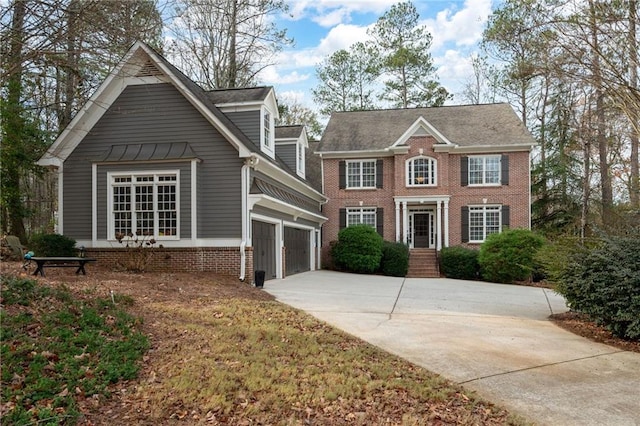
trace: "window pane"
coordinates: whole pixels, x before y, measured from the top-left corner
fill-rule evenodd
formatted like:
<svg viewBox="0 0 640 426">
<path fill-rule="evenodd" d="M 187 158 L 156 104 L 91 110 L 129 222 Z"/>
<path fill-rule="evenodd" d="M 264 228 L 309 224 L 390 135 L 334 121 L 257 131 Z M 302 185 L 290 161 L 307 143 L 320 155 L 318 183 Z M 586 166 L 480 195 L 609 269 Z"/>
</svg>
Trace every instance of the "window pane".
<svg viewBox="0 0 640 426">
<path fill-rule="evenodd" d="M 366 224 L 375 227 L 376 225 L 376 208 L 351 208 L 347 210 L 347 226 L 362 224 Z"/>
<path fill-rule="evenodd" d="M 124 187 L 117 187 L 113 187 L 113 210 L 114 230 L 114 234 L 120 234 L 127 235 L 132 232 L 131 211 L 131 187 L 128 186 Z"/>
<path fill-rule="evenodd" d="M 409 163 L 409 185 L 435 185 L 435 160 L 428 158 L 417 158 Z"/>
<path fill-rule="evenodd" d="M 347 165 L 347 187 L 353 188 L 354 187 L 360 187 L 360 176 L 361 162 L 348 162 Z"/>
<path fill-rule="evenodd" d="M 469 185 L 476 184 L 483 184 L 483 157 L 469 157 Z"/>
<path fill-rule="evenodd" d="M 492 157 L 486 157 L 486 164 L 485 183 L 490 184 L 496 184 L 500 183 L 500 157 L 496 156 Z"/>
<path fill-rule="evenodd" d="M 375 161 L 367 161 L 362 163 L 362 187 L 376 187 L 376 174 Z"/>
</svg>

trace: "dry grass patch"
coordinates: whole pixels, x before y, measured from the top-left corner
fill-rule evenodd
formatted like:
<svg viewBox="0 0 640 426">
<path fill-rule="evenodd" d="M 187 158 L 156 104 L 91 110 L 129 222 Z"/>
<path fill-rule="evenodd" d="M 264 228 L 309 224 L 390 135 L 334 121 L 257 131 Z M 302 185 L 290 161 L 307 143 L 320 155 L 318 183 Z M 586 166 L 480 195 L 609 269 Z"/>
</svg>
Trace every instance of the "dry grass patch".
<svg viewBox="0 0 640 426">
<path fill-rule="evenodd" d="M 92 267 L 86 276 L 76 276 L 63 269 L 47 271 L 47 279 L 37 278 L 52 285 L 64 283 L 80 297 L 100 297 L 114 293 L 134 300 L 128 311 L 144 320 L 142 326 L 152 346 L 144 358 L 138 378 L 113 385 L 111 389 L 112 398 L 99 404 L 80 403 L 82 425 L 134 424 L 139 425 L 189 424 L 272 425 L 380 425 L 469 424 L 478 425 L 523 424 L 506 411 L 427 371 L 331 327 L 302 312 L 273 301 L 273 297 L 231 277 L 213 276 L 207 273 L 163 273 L 123 274 Z"/>
</svg>

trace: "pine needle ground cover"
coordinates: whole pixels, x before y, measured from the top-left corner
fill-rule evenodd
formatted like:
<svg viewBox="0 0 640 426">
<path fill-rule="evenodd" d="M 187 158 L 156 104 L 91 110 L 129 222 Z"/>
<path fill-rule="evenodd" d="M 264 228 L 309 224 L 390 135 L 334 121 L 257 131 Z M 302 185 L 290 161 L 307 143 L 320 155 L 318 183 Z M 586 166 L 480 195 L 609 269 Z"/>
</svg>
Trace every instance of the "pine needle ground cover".
<svg viewBox="0 0 640 426">
<path fill-rule="evenodd" d="M 315 425 L 338 424 L 370 425 L 475 424 L 479 425 L 520 424 L 524 422 L 502 409 L 427 371 L 331 327 L 302 312 L 276 302 L 266 293 L 227 277 L 217 277 L 206 274 L 118 274 L 93 268 L 86 277 L 53 270 L 45 285 L 55 287 L 63 282 L 73 295 L 98 297 L 115 293 L 122 301 L 115 304 L 125 308 L 130 318 L 141 318 L 127 325 L 131 331 L 140 326 L 148 340 L 149 348 L 134 364 L 141 369 L 136 375 L 126 375 L 109 384 L 95 397 L 69 388 L 66 394 L 76 399 L 75 412 L 65 423 L 95 425 L 120 424 L 230 424 Z M 56 394 L 65 393 L 61 388 L 54 386 Z M 3 389 L 5 385 L 5 367 L 3 358 Z M 9 383 L 14 374 L 7 374 Z"/>
</svg>

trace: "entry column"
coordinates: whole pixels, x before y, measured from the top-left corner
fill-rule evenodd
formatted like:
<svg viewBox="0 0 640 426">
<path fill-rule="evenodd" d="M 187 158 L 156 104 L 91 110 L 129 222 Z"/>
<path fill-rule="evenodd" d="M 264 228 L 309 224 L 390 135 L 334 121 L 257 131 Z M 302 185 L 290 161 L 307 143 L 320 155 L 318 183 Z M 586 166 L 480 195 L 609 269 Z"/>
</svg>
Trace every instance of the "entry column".
<svg viewBox="0 0 640 426">
<path fill-rule="evenodd" d="M 438 199 L 437 203 L 436 220 L 436 233 L 437 237 L 436 242 L 436 248 L 439 252 L 440 251 L 442 247 L 442 201 Z"/>
</svg>

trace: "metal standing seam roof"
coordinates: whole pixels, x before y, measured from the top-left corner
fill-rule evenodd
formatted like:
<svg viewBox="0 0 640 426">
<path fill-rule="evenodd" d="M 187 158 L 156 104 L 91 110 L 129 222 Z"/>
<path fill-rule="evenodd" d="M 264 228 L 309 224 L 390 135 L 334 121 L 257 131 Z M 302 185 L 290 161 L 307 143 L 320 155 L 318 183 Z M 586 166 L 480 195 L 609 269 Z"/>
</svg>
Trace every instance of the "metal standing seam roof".
<svg viewBox="0 0 640 426">
<path fill-rule="evenodd" d="M 461 146 L 535 145 L 535 141 L 508 103 L 435 107 L 368 111 L 338 112 L 332 114 L 321 140 L 319 151 L 354 151 L 384 149 L 391 146 L 421 117 L 429 123 L 451 143 Z"/>
<path fill-rule="evenodd" d="M 125 144 L 113 145 L 94 160 L 100 162 L 144 161 L 178 160 L 179 159 L 191 159 L 198 158 L 196 154 L 187 142 L 180 142 L 176 143 L 154 143 L 132 144 Z"/>
</svg>

